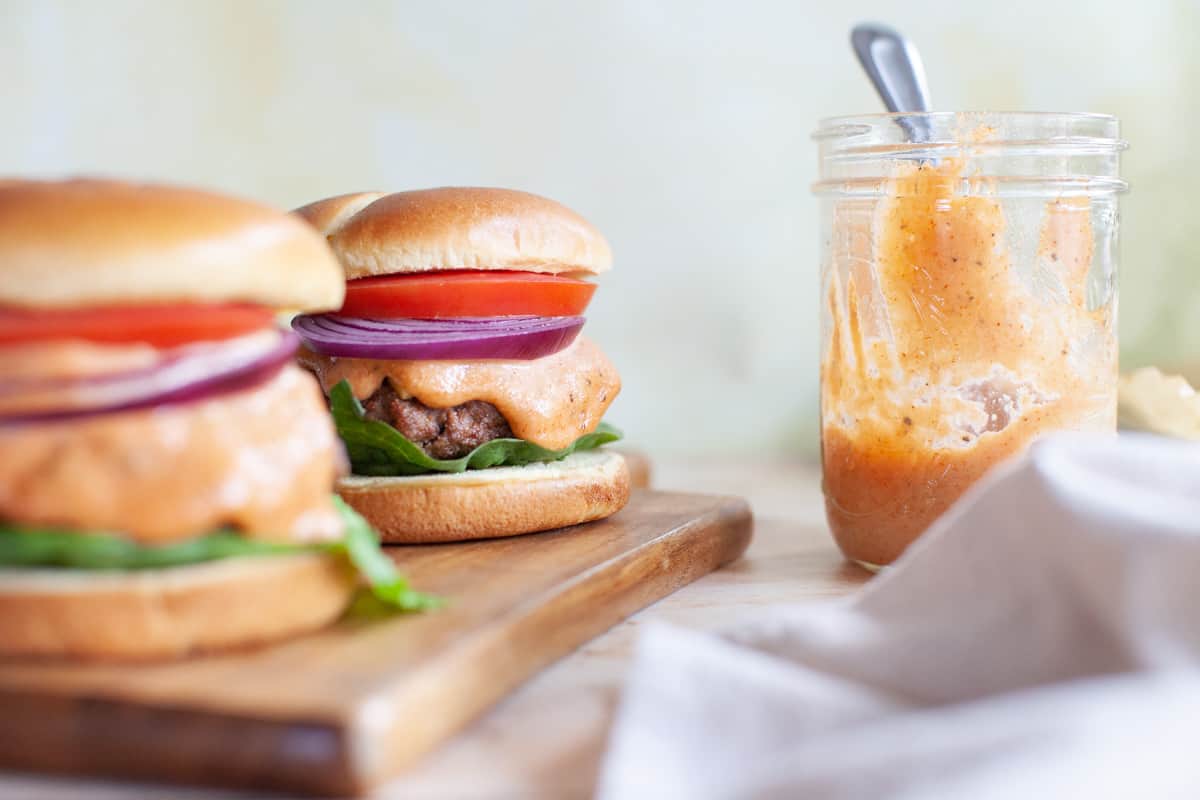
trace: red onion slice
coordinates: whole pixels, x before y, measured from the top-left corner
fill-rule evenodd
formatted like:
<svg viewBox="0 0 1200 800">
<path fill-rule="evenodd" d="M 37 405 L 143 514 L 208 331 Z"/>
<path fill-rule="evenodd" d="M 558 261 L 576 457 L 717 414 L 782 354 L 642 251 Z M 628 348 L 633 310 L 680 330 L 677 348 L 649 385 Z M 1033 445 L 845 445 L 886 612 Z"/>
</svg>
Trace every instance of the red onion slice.
<svg viewBox="0 0 1200 800">
<path fill-rule="evenodd" d="M 578 335 L 585 322 L 582 316 L 560 317 L 517 316 L 489 318 L 460 318 L 437 320 L 397 319 L 368 319 L 326 314 L 302 316 L 293 319 L 292 326 L 311 350 L 331 356 L 389 360 L 461 360 L 484 359 L 530 360 L 554 354 L 570 345 Z"/>
<path fill-rule="evenodd" d="M 37 394 L 53 392 L 58 401 L 52 409 L 39 402 L 36 408 L 0 413 L 0 425 L 56 421 L 97 414 L 192 402 L 220 393 L 253 387 L 273 376 L 292 358 L 300 342 L 291 331 L 270 330 L 226 342 L 189 346 L 170 351 L 157 367 L 109 376 L 95 376 L 71 382 L 55 379 L 33 386 L 23 383 L 13 392 L 6 388 L 1 394 L 9 407 L 20 402 L 20 393 Z"/>
</svg>

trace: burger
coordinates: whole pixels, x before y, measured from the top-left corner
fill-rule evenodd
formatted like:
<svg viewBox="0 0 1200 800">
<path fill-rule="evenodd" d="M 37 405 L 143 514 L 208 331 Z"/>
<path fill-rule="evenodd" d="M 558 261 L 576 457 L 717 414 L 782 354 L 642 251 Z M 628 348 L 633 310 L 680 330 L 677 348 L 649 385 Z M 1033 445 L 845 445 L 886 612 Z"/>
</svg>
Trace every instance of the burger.
<svg viewBox="0 0 1200 800">
<path fill-rule="evenodd" d="M 149 659 L 256 643 L 321 627 L 344 612 L 364 575 L 378 599 L 397 607 L 420 608 L 428 599 L 411 591 L 379 549 L 373 530 L 331 493 L 345 460 L 320 393 L 310 375 L 294 366 L 295 334 L 276 325 L 274 308 L 336 309 L 344 297 L 342 273 L 321 237 L 294 217 L 248 202 L 185 188 L 92 180 L 53 182 L 0 181 L 0 656 Z"/>
<path fill-rule="evenodd" d="M 584 311 L 597 287 L 586 279 L 611 268 L 609 244 L 585 219 L 554 201 L 524 192 L 487 188 L 440 188 L 391 194 L 359 192 L 321 200 L 295 211 L 325 236 L 348 278 L 345 302 L 336 313 L 298 316 L 292 323 L 304 342 L 298 358 L 321 382 L 352 465 L 352 475 L 338 482 L 339 495 L 377 528 L 386 542 L 444 542 L 545 531 L 608 517 L 626 505 L 630 490 L 630 471 L 621 455 L 600 448 L 621 435 L 601 420 L 620 390 L 619 374 L 597 345 L 580 334 Z"/>
</svg>

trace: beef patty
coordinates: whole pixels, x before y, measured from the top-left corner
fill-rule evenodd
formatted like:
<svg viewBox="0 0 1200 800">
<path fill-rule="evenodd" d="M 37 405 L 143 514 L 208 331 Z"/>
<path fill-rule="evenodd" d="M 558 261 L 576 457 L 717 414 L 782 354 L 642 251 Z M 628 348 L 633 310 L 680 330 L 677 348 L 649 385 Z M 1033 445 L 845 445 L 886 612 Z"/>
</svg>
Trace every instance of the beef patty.
<svg viewBox="0 0 1200 800">
<path fill-rule="evenodd" d="M 504 416 L 492 405 L 482 401 L 474 400 L 449 408 L 431 408 L 414 399 L 404 399 L 385 381 L 377 391 L 363 403 L 366 418 L 384 422 L 396 428 L 407 438 L 419 446 L 430 456 L 437 459 L 455 459 L 466 455 L 480 445 L 495 439 L 512 437 L 512 432 Z"/>
</svg>

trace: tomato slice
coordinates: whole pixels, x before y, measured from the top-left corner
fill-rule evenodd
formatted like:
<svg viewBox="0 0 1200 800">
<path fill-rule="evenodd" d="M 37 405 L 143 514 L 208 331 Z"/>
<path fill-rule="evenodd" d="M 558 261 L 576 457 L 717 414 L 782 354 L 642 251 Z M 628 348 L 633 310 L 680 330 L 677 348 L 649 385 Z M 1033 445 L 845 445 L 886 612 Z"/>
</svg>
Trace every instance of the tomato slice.
<svg viewBox="0 0 1200 800">
<path fill-rule="evenodd" d="M 465 317 L 487 317 L 521 315 L 554 316 L 574 316 L 583 313 L 597 287 L 586 281 L 554 275 L 514 271 L 446 270 L 425 273 L 364 278 L 348 282 L 345 301 L 340 314 L 359 317 L 435 319 Z"/>
<path fill-rule="evenodd" d="M 270 310 L 259 306 L 238 304 L 164 304 L 160 305 L 116 305 L 71 309 L 35 310 L 0 307 L 0 345 L 70 339 L 79 339 L 101 343 L 146 343 L 162 349 L 198 341 L 227 339 L 269 327 L 273 322 L 274 315 Z"/>
</svg>

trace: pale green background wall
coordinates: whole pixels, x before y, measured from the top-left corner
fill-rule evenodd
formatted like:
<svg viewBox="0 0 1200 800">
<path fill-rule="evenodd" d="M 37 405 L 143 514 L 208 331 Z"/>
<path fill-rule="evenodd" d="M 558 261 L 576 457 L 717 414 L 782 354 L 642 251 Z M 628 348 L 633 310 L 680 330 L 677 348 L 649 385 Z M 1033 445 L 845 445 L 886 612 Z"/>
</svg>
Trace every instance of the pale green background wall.
<svg viewBox="0 0 1200 800">
<path fill-rule="evenodd" d="M 815 443 L 816 277 L 811 128 L 822 115 L 876 110 L 877 104 L 846 46 L 846 29 L 861 17 L 901 22 L 924 52 L 937 107 L 1103 111 L 1119 114 L 1133 146 L 1124 171 L 1136 188 L 1125 204 L 1122 334 L 1126 362 L 1189 359 L 1200 343 L 1200 271 L 1192 227 L 1200 169 L 1197 157 L 1200 4 L 1184 0 L 968 3 L 905 2 L 395 2 L 4 2 L 0 14 L 0 172 L 25 174 L 104 173 L 198 183 L 289 206 L 340 191 L 468 183 L 525 188 L 561 199 L 593 220 L 613 242 L 618 264 L 597 295 L 588 328 L 623 369 L 627 389 L 610 416 L 636 440 L 672 452 L 804 450 Z"/>
</svg>

